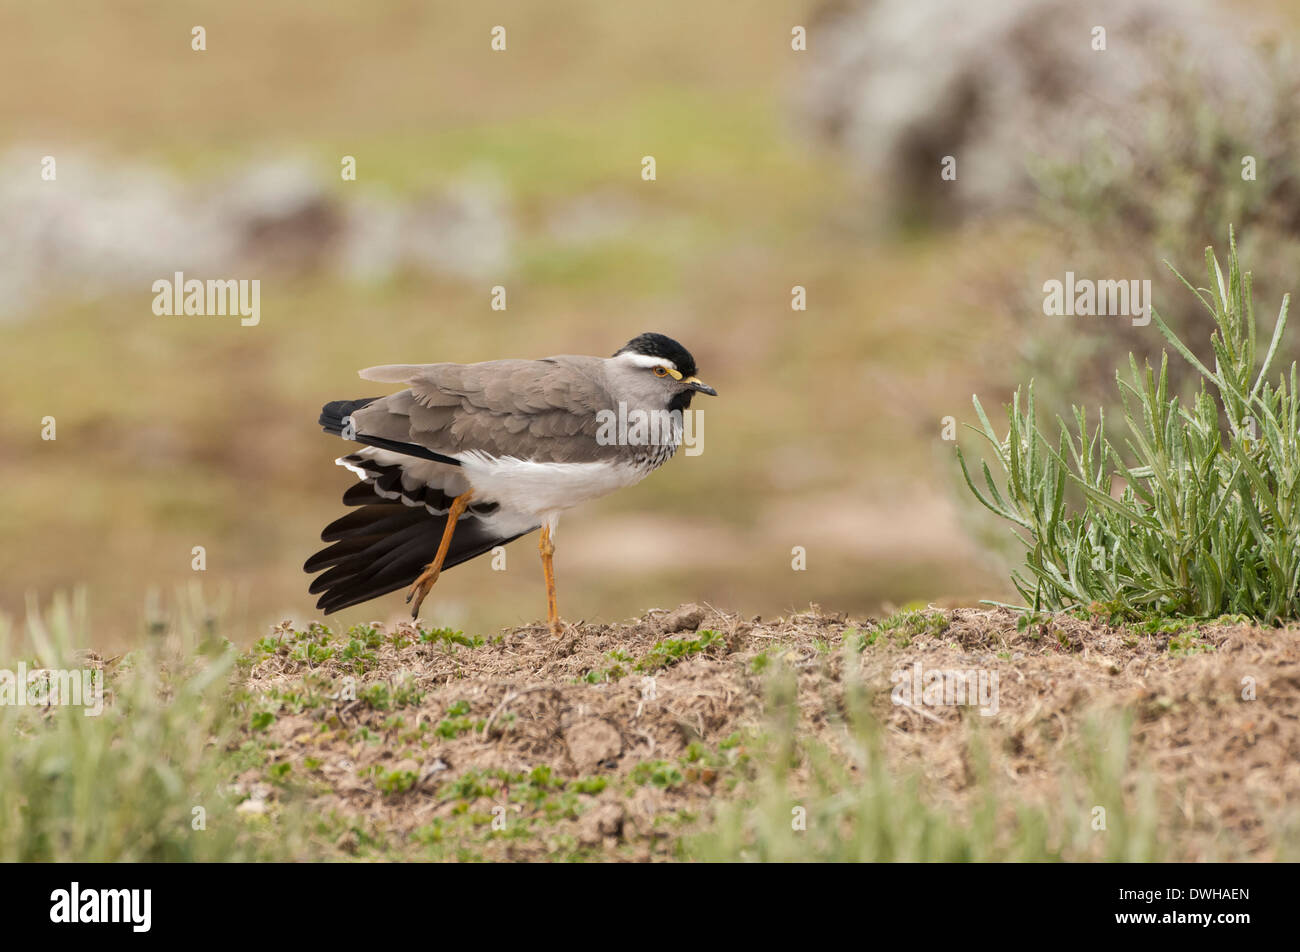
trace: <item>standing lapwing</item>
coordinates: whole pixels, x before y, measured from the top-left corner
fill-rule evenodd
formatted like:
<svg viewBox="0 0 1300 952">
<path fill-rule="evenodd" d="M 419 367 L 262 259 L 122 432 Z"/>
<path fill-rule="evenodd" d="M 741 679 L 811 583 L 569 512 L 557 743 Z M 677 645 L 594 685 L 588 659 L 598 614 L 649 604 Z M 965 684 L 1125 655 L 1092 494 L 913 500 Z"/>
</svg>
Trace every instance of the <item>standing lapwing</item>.
<svg viewBox="0 0 1300 952">
<path fill-rule="evenodd" d="M 539 528 L 550 629 L 560 634 L 552 558 L 554 533 L 562 511 L 638 482 L 669 459 L 683 439 L 683 416 L 696 392 L 715 396 L 717 392 L 697 379 L 694 358 L 679 343 L 663 335 L 648 332 L 633 339 L 609 358 L 565 355 L 536 360 L 507 359 L 468 364 L 385 365 L 360 371 L 363 380 L 405 384 L 408 388 L 385 397 L 330 402 L 319 417 L 324 430 L 363 446 L 335 461 L 356 473 L 361 481 L 344 492 L 343 503 L 357 508 L 325 527 L 320 538 L 330 544 L 305 562 L 305 572 L 325 571 L 313 580 L 309 592 L 322 593 L 317 606 L 327 614 L 406 587 L 414 618 L 442 570 L 465 562 Z"/>
</svg>

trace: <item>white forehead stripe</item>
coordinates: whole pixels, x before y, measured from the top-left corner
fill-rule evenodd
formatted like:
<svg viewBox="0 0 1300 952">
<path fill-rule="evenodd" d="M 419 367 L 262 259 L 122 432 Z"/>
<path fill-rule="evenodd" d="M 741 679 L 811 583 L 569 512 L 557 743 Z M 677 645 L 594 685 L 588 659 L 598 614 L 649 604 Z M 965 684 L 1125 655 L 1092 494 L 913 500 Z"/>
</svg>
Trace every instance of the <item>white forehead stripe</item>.
<svg viewBox="0 0 1300 952">
<path fill-rule="evenodd" d="M 669 359 L 629 352 L 618 355 L 620 360 L 624 360 L 632 365 L 644 368 L 662 367 L 677 372 L 676 364 Z"/>
</svg>

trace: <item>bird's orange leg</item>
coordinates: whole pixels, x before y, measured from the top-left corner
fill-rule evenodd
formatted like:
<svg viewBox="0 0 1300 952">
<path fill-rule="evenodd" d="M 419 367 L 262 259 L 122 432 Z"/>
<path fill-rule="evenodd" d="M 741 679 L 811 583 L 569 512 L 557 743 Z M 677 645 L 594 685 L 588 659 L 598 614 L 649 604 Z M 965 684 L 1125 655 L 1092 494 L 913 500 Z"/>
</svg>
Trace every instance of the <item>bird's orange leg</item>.
<svg viewBox="0 0 1300 952">
<path fill-rule="evenodd" d="M 449 509 L 447 521 L 440 543 L 433 561 L 426 566 L 424 571 L 414 582 L 408 592 L 406 599 L 408 604 L 415 598 L 411 613 L 412 618 L 417 618 L 422 603 L 437 580 L 451 543 L 457 523 L 470 501 L 473 494 L 472 489 L 454 498 Z"/>
<path fill-rule="evenodd" d="M 559 618 L 553 563 L 554 546 L 551 540 L 549 526 L 542 526 L 539 547 L 543 566 L 547 597 L 548 617 L 548 624 L 553 635 L 558 637 L 563 633 L 563 628 Z"/>
</svg>

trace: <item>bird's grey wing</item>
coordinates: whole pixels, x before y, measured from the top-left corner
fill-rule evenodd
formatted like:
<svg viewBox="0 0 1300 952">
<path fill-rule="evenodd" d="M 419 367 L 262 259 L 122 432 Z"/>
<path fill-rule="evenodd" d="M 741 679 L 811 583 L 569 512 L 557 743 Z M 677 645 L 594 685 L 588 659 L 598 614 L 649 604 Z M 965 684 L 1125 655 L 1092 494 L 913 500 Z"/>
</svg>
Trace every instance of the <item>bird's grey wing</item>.
<svg viewBox="0 0 1300 952">
<path fill-rule="evenodd" d="M 445 513 L 454 497 L 468 490 L 469 486 L 456 460 L 411 442 L 409 421 L 400 411 L 413 400 L 409 391 L 390 397 L 335 401 L 323 406 L 320 422 L 325 431 L 362 445 L 336 461 L 354 472 L 363 482 L 346 493 L 343 501 L 349 505 L 365 505 L 372 501 L 371 496 L 426 508 L 434 515 Z"/>
<path fill-rule="evenodd" d="M 595 438 L 601 425 L 600 410 L 614 410 L 614 402 L 606 388 L 601 359 L 581 356 L 563 356 L 537 360 L 501 360 L 469 364 L 392 365 L 361 371 L 365 379 L 406 383 L 410 389 L 377 400 L 353 414 L 359 432 L 412 443 L 440 453 L 455 454 L 473 452 L 544 462 L 595 462 L 617 456 L 617 447 L 600 445 Z"/>
</svg>

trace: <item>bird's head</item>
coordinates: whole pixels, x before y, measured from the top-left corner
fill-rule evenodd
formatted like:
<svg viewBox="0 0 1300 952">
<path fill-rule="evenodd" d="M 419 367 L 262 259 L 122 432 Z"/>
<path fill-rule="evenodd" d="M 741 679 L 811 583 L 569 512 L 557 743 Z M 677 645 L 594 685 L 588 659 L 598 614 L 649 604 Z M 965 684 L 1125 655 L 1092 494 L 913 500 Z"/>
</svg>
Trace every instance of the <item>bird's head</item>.
<svg viewBox="0 0 1300 952">
<path fill-rule="evenodd" d="M 657 396 L 668 409 L 685 410 L 696 392 L 716 397 L 717 392 L 696 377 L 696 364 L 691 354 L 677 341 L 659 333 L 643 333 L 620 348 L 611 358 L 617 367 L 620 378 L 631 392 L 643 397 L 648 402 L 658 402 Z"/>
</svg>

